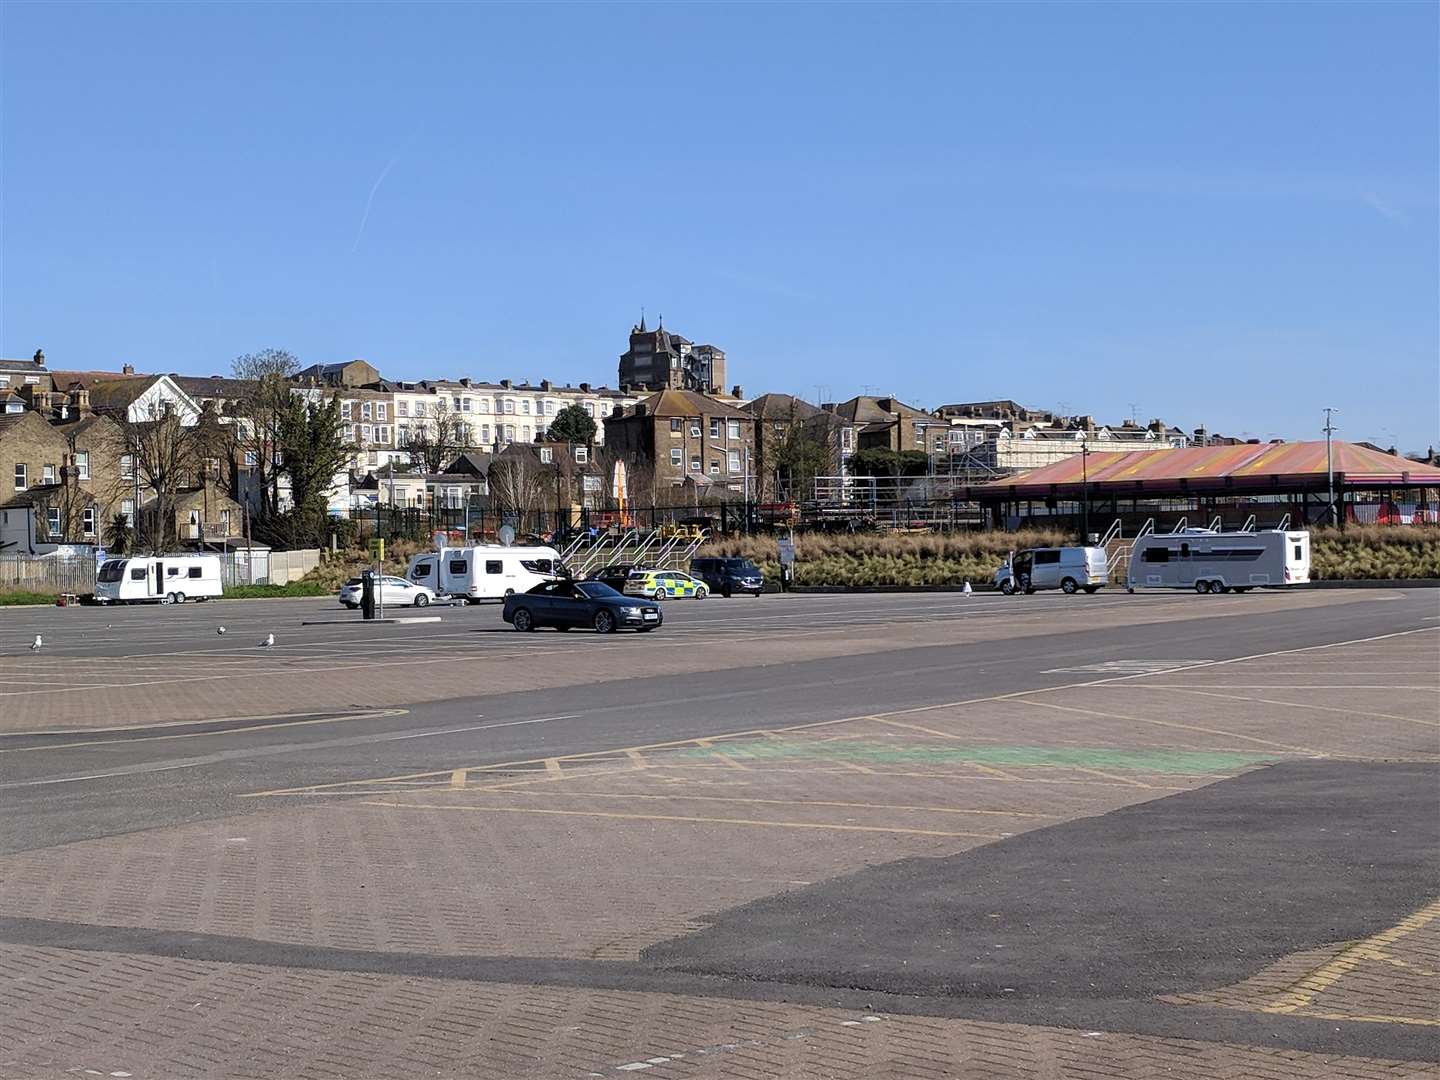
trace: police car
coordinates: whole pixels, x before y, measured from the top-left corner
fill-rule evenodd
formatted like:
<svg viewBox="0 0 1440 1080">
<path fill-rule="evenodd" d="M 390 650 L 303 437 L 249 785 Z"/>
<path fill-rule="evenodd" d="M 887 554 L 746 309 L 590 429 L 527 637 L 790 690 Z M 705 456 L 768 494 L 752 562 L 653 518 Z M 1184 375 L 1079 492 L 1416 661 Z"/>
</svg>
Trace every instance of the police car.
<svg viewBox="0 0 1440 1080">
<path fill-rule="evenodd" d="M 641 596 L 659 601 L 671 598 L 688 597 L 703 599 L 709 595 L 709 588 L 704 581 L 682 571 L 666 570 L 645 570 L 632 572 L 627 578 L 622 591 L 627 595 Z"/>
</svg>

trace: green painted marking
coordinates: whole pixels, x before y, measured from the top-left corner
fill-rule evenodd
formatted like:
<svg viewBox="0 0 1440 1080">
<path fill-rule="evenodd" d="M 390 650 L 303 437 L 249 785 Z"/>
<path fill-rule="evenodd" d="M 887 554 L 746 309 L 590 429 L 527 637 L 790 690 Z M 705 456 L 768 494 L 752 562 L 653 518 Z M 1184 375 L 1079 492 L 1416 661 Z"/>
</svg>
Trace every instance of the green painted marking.
<svg viewBox="0 0 1440 1080">
<path fill-rule="evenodd" d="M 975 763 L 1002 766 L 1061 766 L 1171 774 L 1227 773 L 1261 762 L 1275 759 L 1275 754 L 1213 751 L 1139 750 L 1105 747 L 974 746 L 965 744 L 937 746 L 858 740 L 823 743 L 773 741 L 760 739 L 721 744 L 712 749 L 700 748 L 677 751 L 683 756 L 701 757 L 716 753 L 747 760 L 831 759 L 866 763 L 919 764 Z"/>
</svg>

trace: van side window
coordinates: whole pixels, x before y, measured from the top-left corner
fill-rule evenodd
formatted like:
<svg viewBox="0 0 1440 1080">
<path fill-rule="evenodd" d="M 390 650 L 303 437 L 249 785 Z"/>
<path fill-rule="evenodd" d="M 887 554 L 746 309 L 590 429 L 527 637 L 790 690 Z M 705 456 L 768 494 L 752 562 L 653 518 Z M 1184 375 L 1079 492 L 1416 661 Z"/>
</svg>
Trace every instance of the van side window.
<svg viewBox="0 0 1440 1080">
<path fill-rule="evenodd" d="M 501 560 L 487 560 L 485 564 L 485 572 L 488 574 L 499 574 L 503 573 L 503 566 Z"/>
<path fill-rule="evenodd" d="M 133 580 L 147 580 L 147 567 L 141 566 L 130 569 L 130 578 Z"/>
<path fill-rule="evenodd" d="M 1060 552 L 1056 550 L 1048 551 L 1036 551 L 1034 559 L 1035 565 L 1058 564 L 1060 560 Z"/>
<path fill-rule="evenodd" d="M 201 567 L 197 566 L 190 566 L 187 571 L 187 577 L 191 579 L 198 579 L 202 577 L 203 572 Z"/>
<path fill-rule="evenodd" d="M 1144 562 L 1154 563 L 1163 562 L 1168 562 L 1170 553 L 1169 548 L 1159 547 L 1150 547 L 1145 550 L 1143 558 Z"/>
<path fill-rule="evenodd" d="M 463 575 L 467 573 L 468 569 L 468 562 L 464 559 L 457 559 L 449 561 L 448 570 L 451 575 Z"/>
<path fill-rule="evenodd" d="M 431 564 L 428 560 L 417 564 L 412 571 L 412 575 L 416 578 L 422 578 L 430 576 L 431 568 Z"/>
</svg>

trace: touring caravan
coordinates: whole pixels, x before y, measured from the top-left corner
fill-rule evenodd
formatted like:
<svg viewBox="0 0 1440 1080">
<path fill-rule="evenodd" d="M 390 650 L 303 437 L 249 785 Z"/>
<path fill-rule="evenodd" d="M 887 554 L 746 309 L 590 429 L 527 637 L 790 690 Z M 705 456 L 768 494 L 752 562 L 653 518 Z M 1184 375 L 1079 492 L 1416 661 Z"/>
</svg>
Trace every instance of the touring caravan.
<svg viewBox="0 0 1440 1080">
<path fill-rule="evenodd" d="M 1310 534 L 1306 531 L 1276 531 L 1229 533 L 1200 529 L 1189 529 L 1178 533 L 1146 535 L 1137 539 L 1131 553 L 1126 585 L 1131 592 L 1138 588 L 1189 588 L 1201 593 L 1243 592 L 1256 587 L 1280 587 L 1303 584 L 1310 580 Z"/>
<path fill-rule="evenodd" d="M 413 583 L 431 588 L 437 595 L 462 598 L 471 603 L 487 600 L 502 599 L 512 593 L 523 593 L 539 583 L 564 575 L 565 571 L 557 550 L 547 546 L 517 546 L 484 545 L 467 547 L 447 547 L 421 554 L 410 560 L 405 576 Z"/>
<path fill-rule="evenodd" d="M 220 560 L 215 555 L 171 554 L 105 560 L 97 573 L 95 599 L 101 603 L 127 603 L 142 602 L 183 603 L 189 600 L 201 601 L 223 595 Z"/>
</svg>

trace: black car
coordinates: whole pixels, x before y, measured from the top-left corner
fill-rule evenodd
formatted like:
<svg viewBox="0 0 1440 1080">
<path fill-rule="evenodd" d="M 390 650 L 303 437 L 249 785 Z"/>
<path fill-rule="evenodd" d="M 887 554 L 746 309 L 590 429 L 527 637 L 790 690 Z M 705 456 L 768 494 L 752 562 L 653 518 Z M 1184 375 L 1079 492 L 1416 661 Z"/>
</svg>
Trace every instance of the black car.
<svg viewBox="0 0 1440 1080">
<path fill-rule="evenodd" d="M 642 563 L 617 563 L 605 566 L 586 575 L 584 580 L 600 582 L 619 592 L 623 591 L 625 582 L 632 573 L 651 569 Z"/>
<path fill-rule="evenodd" d="M 519 631 L 530 631 L 540 626 L 550 626 L 562 631 L 577 627 L 592 627 L 600 633 L 609 633 L 623 627 L 631 627 L 642 632 L 649 632 L 659 627 L 663 620 L 660 608 L 653 602 L 622 595 L 601 582 L 562 580 L 542 582 L 523 594 L 512 594 L 506 597 L 502 617 Z"/>
<path fill-rule="evenodd" d="M 735 558 L 706 557 L 693 559 L 690 568 L 693 574 L 703 579 L 713 592 L 728 597 L 735 593 L 751 593 L 757 596 L 764 591 L 764 577 L 759 568 L 748 559 Z"/>
</svg>

